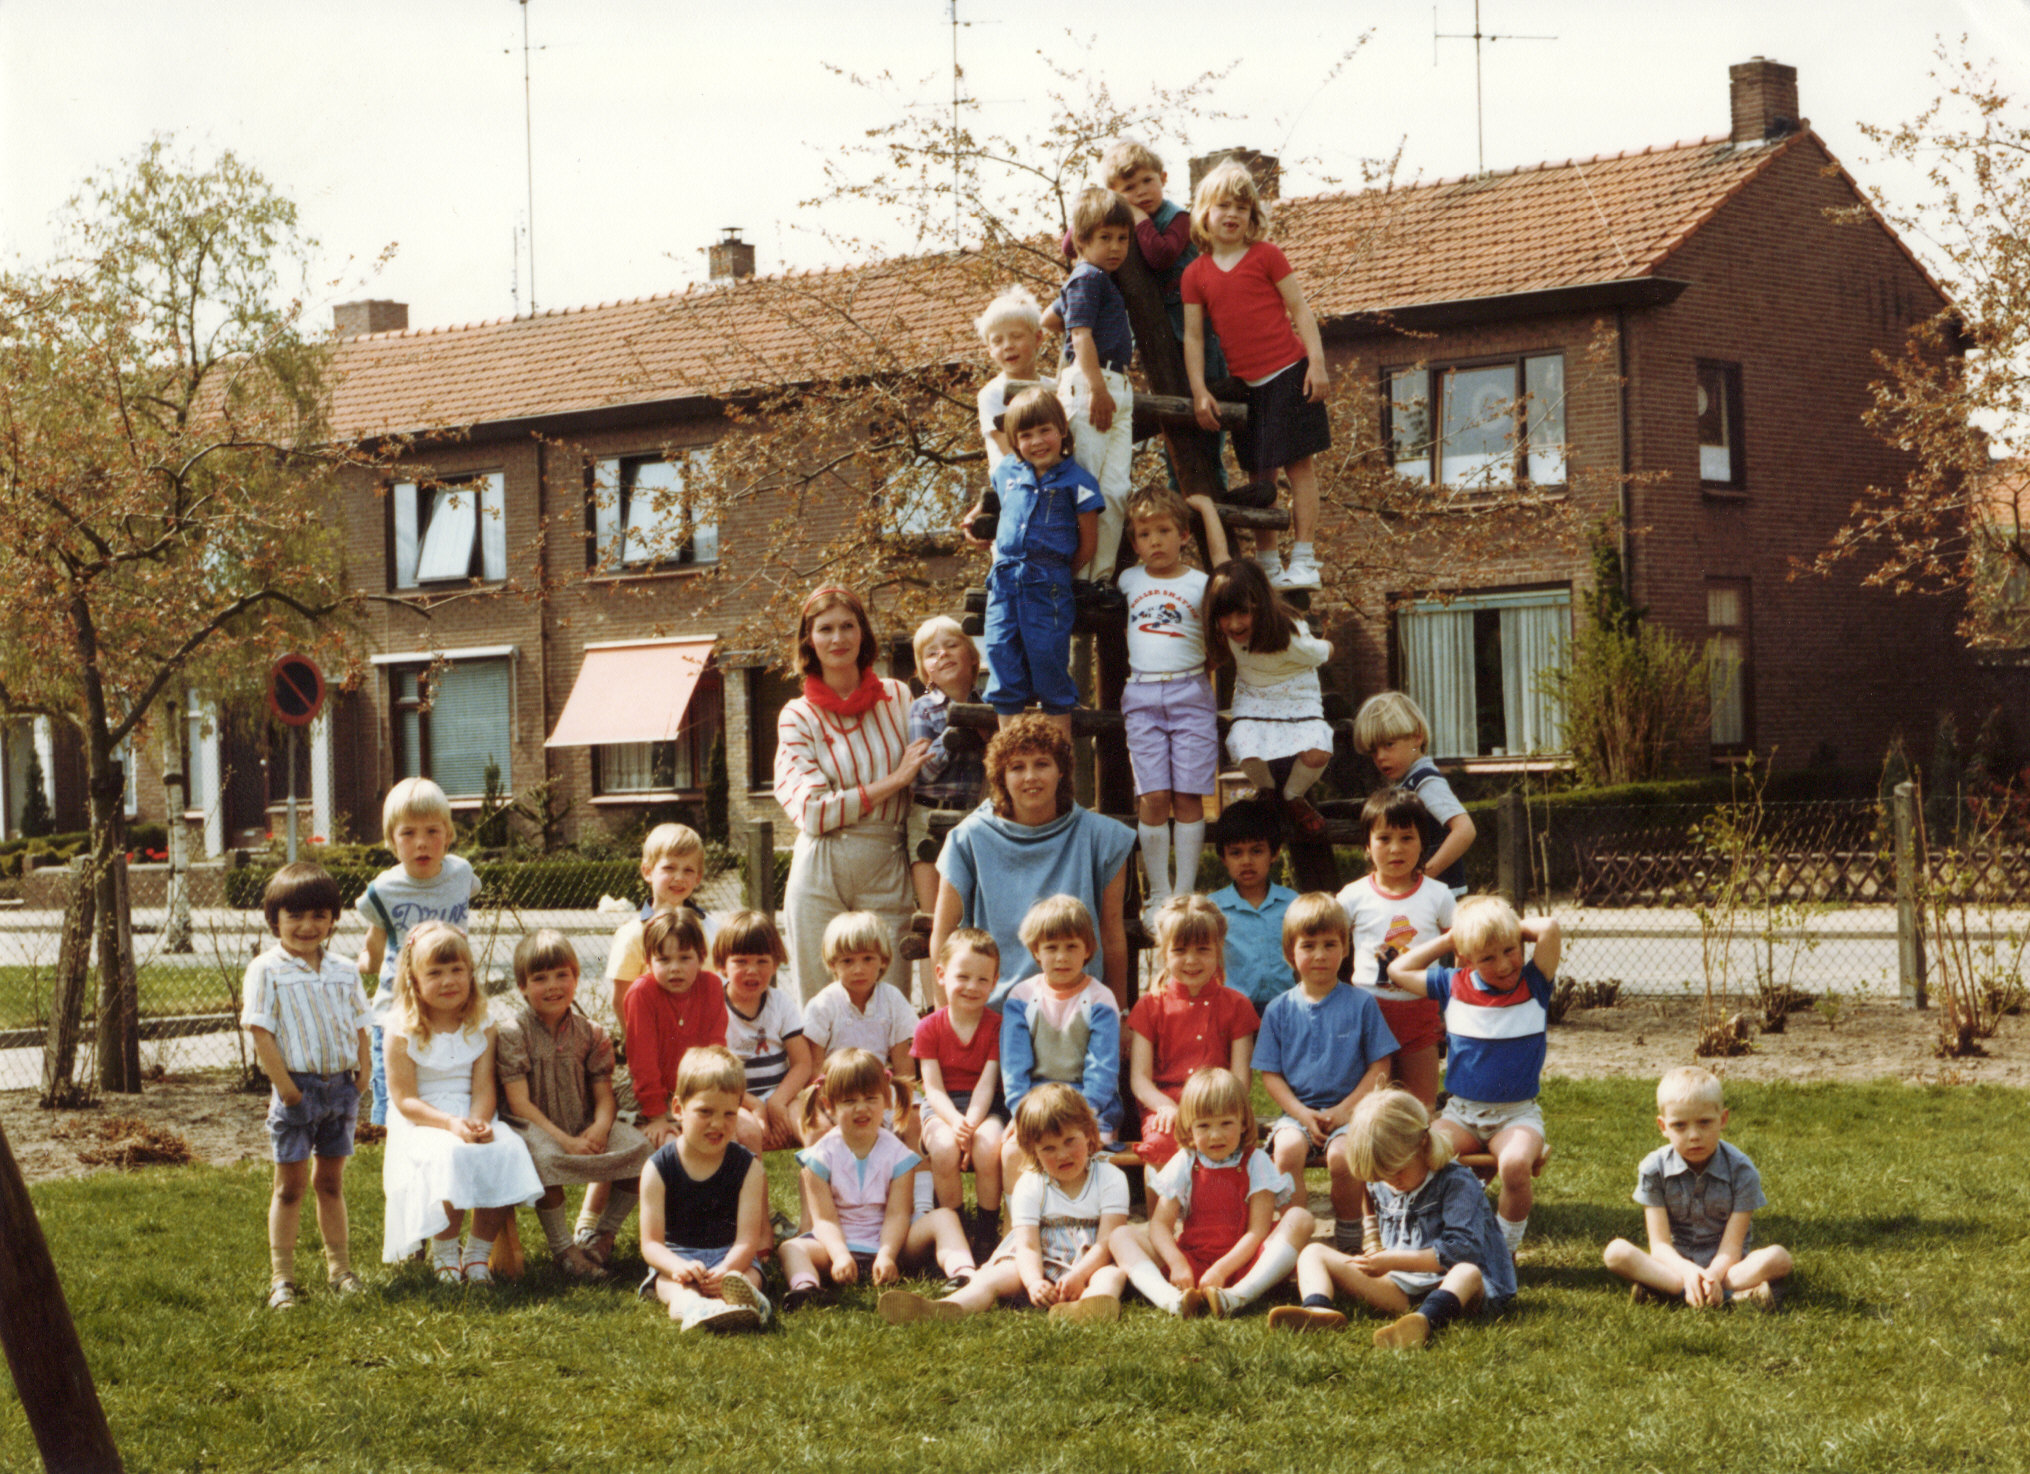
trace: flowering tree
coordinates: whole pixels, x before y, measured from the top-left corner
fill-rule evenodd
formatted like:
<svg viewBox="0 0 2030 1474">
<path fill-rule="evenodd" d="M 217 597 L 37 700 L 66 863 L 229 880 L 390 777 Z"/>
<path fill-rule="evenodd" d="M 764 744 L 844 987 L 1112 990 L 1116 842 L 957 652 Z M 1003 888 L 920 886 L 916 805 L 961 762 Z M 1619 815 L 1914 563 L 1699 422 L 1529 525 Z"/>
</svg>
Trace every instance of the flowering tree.
<svg viewBox="0 0 2030 1474">
<path fill-rule="evenodd" d="M 1865 582 L 1903 592 L 1939 592 L 1961 600 L 1960 632 L 1978 646 L 2020 646 L 2030 639 L 2030 481 L 1996 457 L 2021 458 L 2030 443 L 2030 261 L 2022 246 L 2030 231 L 2030 116 L 1969 57 L 1940 48 L 1934 75 L 1940 95 L 1914 119 L 1895 127 L 1863 127 L 1888 162 L 1912 169 L 1923 181 L 1916 206 L 1902 209 L 1878 188 L 1870 191 L 1874 207 L 1923 253 L 1953 305 L 1914 329 L 1902 353 L 1883 357 L 1867 421 L 1884 439 L 1912 453 L 1912 470 L 1901 484 L 1870 488 L 1811 568 L 1821 574 L 1850 559 L 1867 566 Z"/>
<path fill-rule="evenodd" d="M 78 732 L 87 768 L 92 851 L 66 930 L 80 944 L 96 909 L 101 1083 L 109 1089 L 138 1090 L 133 956 L 124 865 L 124 770 L 156 707 L 189 685 L 224 695 L 245 690 L 283 649 L 330 651 L 345 639 L 346 594 L 327 499 L 336 466 L 363 453 L 323 444 L 324 349 L 301 332 L 303 272 L 313 243 L 297 234 L 295 207 L 230 152 L 201 169 L 158 137 L 117 172 L 87 180 L 69 206 L 63 255 L 40 271 L 0 278 L 0 586 L 8 590 L 9 616 L 0 632 L 0 712 L 58 717 Z M 76 945 L 53 1014 L 46 1094 L 68 1090 L 84 964 Z"/>
</svg>

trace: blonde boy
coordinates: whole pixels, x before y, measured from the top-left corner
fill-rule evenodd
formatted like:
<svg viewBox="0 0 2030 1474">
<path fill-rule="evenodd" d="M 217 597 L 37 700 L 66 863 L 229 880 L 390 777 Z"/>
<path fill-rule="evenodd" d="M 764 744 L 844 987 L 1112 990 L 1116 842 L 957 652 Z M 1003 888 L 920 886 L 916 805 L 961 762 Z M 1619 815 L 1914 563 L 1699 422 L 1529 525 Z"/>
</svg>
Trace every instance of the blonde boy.
<svg viewBox="0 0 2030 1474">
<path fill-rule="evenodd" d="M 331 1289 L 345 1295 L 363 1288 L 349 1261 L 349 1224 L 342 1188 L 343 1167 L 353 1151 L 359 1102 L 370 1078 L 369 1008 L 357 971 L 325 950 L 343 908 L 337 883 L 320 865 L 299 861 L 277 871 L 264 890 L 263 909 L 277 944 L 251 961 L 244 977 L 242 1024 L 252 1036 L 257 1061 L 273 1087 L 267 1119 L 275 1168 L 269 1223 L 271 1266 L 270 1308 L 285 1309 L 295 1306 L 294 1261 L 304 1188 L 313 1187 Z"/>
<path fill-rule="evenodd" d="M 462 930 L 467 926 L 470 902 L 481 886 L 470 864 L 449 852 L 455 836 L 450 804 L 442 789 L 428 778 L 404 778 L 389 791 L 383 805 L 383 838 L 398 862 L 371 881 L 356 906 L 367 926 L 366 942 L 357 962 L 360 975 L 377 979 L 371 1035 L 373 1099 L 370 1120 L 375 1124 L 386 1124 L 388 1105 L 382 1028 L 394 1005 L 394 976 L 400 949 L 409 930 L 424 920 L 442 920 Z"/>
<path fill-rule="evenodd" d="M 1721 1080 L 1703 1068 L 1682 1067 L 1665 1074 L 1657 1089 L 1657 1125 L 1668 1141 L 1640 1163 L 1634 1200 L 1644 1208 L 1649 1246 L 1647 1254 L 1620 1237 L 1607 1246 L 1603 1259 L 1613 1273 L 1632 1282 L 1634 1303 L 1679 1299 L 1695 1307 L 1712 1307 L 1740 1297 L 1764 1309 L 1777 1309 L 1793 1259 L 1781 1245 L 1753 1248 L 1752 1213 L 1766 1204 L 1757 1170 L 1746 1154 L 1721 1138 L 1730 1117 L 1723 1104 Z"/>
<path fill-rule="evenodd" d="M 872 912 L 858 911 L 839 914 L 827 926 L 822 940 L 825 963 L 834 980 L 804 1007 L 804 1030 L 812 1050 L 814 1066 L 821 1072 L 826 1057 L 845 1049 L 862 1049 L 887 1062 L 895 1076 L 914 1081 L 916 1070 L 911 1051 L 918 1016 L 898 989 L 882 980 L 892 958 L 893 937 L 889 924 Z"/>
<path fill-rule="evenodd" d="M 763 1328 L 772 1317 L 757 1262 L 769 1243 L 768 1182 L 760 1158 L 734 1140 L 734 1127 L 746 1087 L 742 1063 L 722 1046 L 689 1049 L 679 1066 L 673 1091 L 678 1130 L 647 1163 L 640 1180 L 642 1254 L 650 1269 L 641 1296 L 655 1295 L 682 1329 L 742 1330 Z M 740 1187 L 730 1230 L 713 1189 L 729 1166 Z"/>
<path fill-rule="evenodd" d="M 1283 939 L 1285 956 L 1297 974 L 1297 985 L 1273 999 L 1263 1011 L 1251 1062 L 1267 1093 L 1285 1114 L 1268 1128 L 1266 1143 L 1276 1168 L 1300 1183 L 1310 1151 L 1324 1150 L 1335 1217 L 1335 1241 L 1344 1252 L 1359 1252 L 1363 1186 L 1351 1167 L 1345 1136 L 1356 1107 L 1386 1076 L 1396 1043 L 1372 997 L 1339 981 L 1339 971 L 1351 944 L 1346 916 L 1333 894 L 1316 892 L 1300 895 L 1285 912 Z"/>
<path fill-rule="evenodd" d="M 1135 347 L 1125 302 L 1110 275 L 1124 263 L 1132 242 L 1133 216 L 1127 202 L 1110 190 L 1093 188 L 1081 192 L 1074 204 L 1071 226 L 1080 259 L 1043 319 L 1046 330 L 1066 333 L 1067 355 L 1076 368 L 1067 372 L 1058 392 L 1073 430 L 1072 457 L 1098 482 L 1104 502 L 1098 525 L 1098 540 L 1091 561 L 1078 571 L 1081 578 L 1103 583 L 1111 582 L 1123 529 L 1132 455 L 1132 392 L 1127 375 Z"/>
<path fill-rule="evenodd" d="M 1476 896 L 1458 904 L 1451 930 L 1416 946 L 1389 963 L 1389 980 L 1395 988 L 1441 1001 L 1448 1040 L 1445 1083 L 1450 1097 L 1436 1125 L 1462 1154 L 1487 1150 L 1497 1157 L 1500 1185 L 1498 1222 L 1512 1254 L 1520 1248 L 1533 1202 L 1534 1174 L 1546 1137 L 1537 1097 L 1546 1050 L 1547 1009 L 1561 948 L 1558 924 L 1550 918 L 1522 919 L 1500 896 Z M 1459 966 L 1447 969 L 1438 960 L 1453 953 Z M 1524 945 L 1533 949 L 1526 962 Z"/>
<path fill-rule="evenodd" d="M 1091 914 L 1077 898 L 1059 894 L 1035 903 L 1023 920 L 1019 937 L 1041 970 L 1013 986 L 1002 1000 L 1001 1062 L 1004 1097 L 1010 1111 L 1018 1111 L 1025 1096 L 1037 1085 L 1055 1081 L 1079 1090 L 1094 1112 L 1105 1144 L 1117 1137 L 1122 1117 L 1119 1081 L 1121 1015 L 1113 993 L 1085 972 L 1099 946 Z M 1011 1161 L 1004 1163 L 1004 1181 L 1012 1179 Z"/>
<path fill-rule="evenodd" d="M 985 789 L 984 739 L 980 733 L 949 723 L 953 703 L 979 702 L 980 657 L 976 646 L 954 618 L 937 615 L 920 625 L 913 638 L 915 668 L 926 689 L 910 707 L 909 740 L 929 740 L 931 749 L 912 786 L 910 809 L 905 828 L 906 853 L 920 912 L 935 912 L 939 878 L 936 864 L 943 843 L 931 836 L 931 820 L 941 812 L 955 823 L 960 814 L 977 806 Z M 932 986 L 928 966 L 921 976 L 923 999 L 932 1003 L 943 1001 Z"/>
<path fill-rule="evenodd" d="M 1385 783 L 1413 792 L 1427 811 L 1422 826 L 1426 851 L 1418 872 L 1447 886 L 1456 899 L 1466 894 L 1466 879 L 1463 857 L 1476 838 L 1476 828 L 1435 763 L 1425 754 L 1430 742 L 1429 724 L 1418 705 L 1402 692 L 1386 691 L 1364 701 L 1355 718 L 1356 750 L 1370 757 Z"/>
</svg>

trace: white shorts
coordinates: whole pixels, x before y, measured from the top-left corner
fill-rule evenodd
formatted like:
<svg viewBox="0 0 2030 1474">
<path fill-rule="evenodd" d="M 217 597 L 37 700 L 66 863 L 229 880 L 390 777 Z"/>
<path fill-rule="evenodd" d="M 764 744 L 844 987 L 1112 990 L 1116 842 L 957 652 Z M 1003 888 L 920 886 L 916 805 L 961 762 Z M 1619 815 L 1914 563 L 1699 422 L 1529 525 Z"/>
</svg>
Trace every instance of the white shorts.
<svg viewBox="0 0 2030 1474">
<path fill-rule="evenodd" d="M 1533 1132 L 1541 1142 L 1547 1139 L 1544 1122 L 1537 1100 L 1494 1103 L 1474 1101 L 1454 1096 L 1448 1100 L 1441 1116 L 1463 1127 L 1484 1143 L 1508 1126 L 1521 1126 Z"/>
</svg>

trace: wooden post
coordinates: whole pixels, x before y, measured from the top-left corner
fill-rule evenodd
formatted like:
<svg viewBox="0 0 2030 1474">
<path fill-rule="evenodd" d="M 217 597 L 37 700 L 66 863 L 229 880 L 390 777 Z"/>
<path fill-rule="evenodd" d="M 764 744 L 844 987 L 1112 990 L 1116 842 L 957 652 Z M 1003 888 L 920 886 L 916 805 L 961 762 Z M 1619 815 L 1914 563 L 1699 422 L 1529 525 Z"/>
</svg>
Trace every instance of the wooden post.
<svg viewBox="0 0 2030 1474">
<path fill-rule="evenodd" d="M 0 1128 L 0 1338 L 19 1397 L 46 1468 L 56 1474 L 118 1474 L 123 1469 L 33 1204 L 4 1132 Z"/>
<path fill-rule="evenodd" d="M 1527 898 L 1527 851 L 1525 811 L 1522 795 L 1514 790 L 1508 790 L 1499 796 L 1497 811 L 1497 889 L 1520 912 Z"/>
<path fill-rule="evenodd" d="M 1926 1008 L 1927 996 L 1922 910 L 1918 896 L 1918 867 L 1923 858 L 1918 853 L 1916 839 L 1916 784 L 1906 780 L 1893 789 L 1892 804 L 1896 889 L 1899 993 L 1905 1008 Z"/>
<path fill-rule="evenodd" d="M 50 1108 L 68 1103 L 75 1086 L 75 1064 L 89 969 L 90 950 L 96 914 L 97 887 L 89 859 L 71 868 L 45 1046 L 42 1104 Z"/>
<path fill-rule="evenodd" d="M 778 907 L 775 885 L 773 822 L 762 821 L 750 824 L 748 832 L 747 871 L 746 895 L 749 907 L 773 919 Z"/>
</svg>

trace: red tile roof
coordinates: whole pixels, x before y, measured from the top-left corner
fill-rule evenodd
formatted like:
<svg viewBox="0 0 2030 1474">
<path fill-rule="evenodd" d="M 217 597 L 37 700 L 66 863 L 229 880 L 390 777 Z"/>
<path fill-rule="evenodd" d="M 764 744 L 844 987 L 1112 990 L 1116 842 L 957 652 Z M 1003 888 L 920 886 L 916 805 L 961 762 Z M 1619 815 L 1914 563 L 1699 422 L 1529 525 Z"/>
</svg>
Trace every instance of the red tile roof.
<svg viewBox="0 0 2030 1474">
<path fill-rule="evenodd" d="M 733 392 L 744 387 L 960 360 L 975 353 L 971 319 L 1008 273 L 1008 261 L 969 254 L 895 260 L 835 271 L 790 275 L 464 326 L 368 335 L 342 343 L 335 372 L 334 427 L 342 437 L 442 428 Z M 1659 148 L 1394 189 L 1287 200 L 1276 206 L 1274 233 L 1302 274 L 1308 299 L 1320 318 L 1647 276 L 1769 162 L 1812 135 L 1801 131 L 1777 143 L 1736 146 L 1722 136 Z"/>
</svg>

